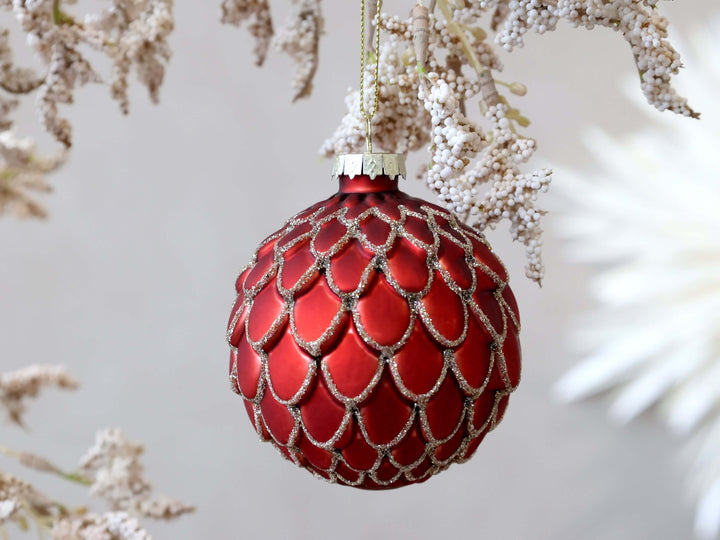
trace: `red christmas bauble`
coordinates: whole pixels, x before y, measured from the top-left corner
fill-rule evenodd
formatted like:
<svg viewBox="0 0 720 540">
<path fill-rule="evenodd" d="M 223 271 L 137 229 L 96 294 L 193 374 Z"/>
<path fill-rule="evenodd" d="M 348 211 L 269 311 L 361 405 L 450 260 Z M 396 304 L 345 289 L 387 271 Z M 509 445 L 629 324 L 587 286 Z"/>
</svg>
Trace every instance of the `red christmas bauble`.
<svg viewBox="0 0 720 540">
<path fill-rule="evenodd" d="M 504 267 L 482 235 L 456 220 L 449 211 L 399 191 L 397 178 L 360 176 L 340 176 L 340 192 L 292 217 L 281 229 L 264 240 L 236 282 L 237 297 L 229 320 L 228 339 L 231 346 L 230 373 L 233 390 L 241 395 L 248 413 L 261 439 L 272 443 L 284 456 L 322 478 L 345 485 L 373 489 L 389 489 L 423 481 L 453 464 L 469 460 L 482 440 L 502 419 L 510 395 L 520 380 L 519 312 Z"/>
</svg>

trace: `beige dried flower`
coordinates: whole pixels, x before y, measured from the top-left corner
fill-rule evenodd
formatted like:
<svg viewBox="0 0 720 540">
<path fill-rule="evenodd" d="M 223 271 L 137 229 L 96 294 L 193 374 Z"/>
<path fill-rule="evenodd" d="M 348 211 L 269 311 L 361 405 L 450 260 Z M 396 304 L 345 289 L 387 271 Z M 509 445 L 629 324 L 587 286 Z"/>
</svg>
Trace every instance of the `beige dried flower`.
<svg viewBox="0 0 720 540">
<path fill-rule="evenodd" d="M 174 519 L 184 514 L 194 512 L 195 507 L 178 500 L 169 498 L 162 495 L 151 499 L 140 501 L 137 509 L 143 516 L 160 520 L 169 520 Z"/>
<path fill-rule="evenodd" d="M 46 157 L 38 157 L 34 142 L 31 138 L 18 138 L 12 130 L 13 121 L 10 116 L 19 103 L 18 99 L 7 99 L 0 94 L 0 216 L 10 212 L 19 217 L 32 217 L 41 218 L 46 216 L 44 208 L 34 197 L 35 193 L 49 192 L 51 188 L 45 179 L 46 175 L 56 170 L 64 163 L 66 156 L 64 149 Z M 45 78 L 40 78 L 31 70 L 19 68 L 14 65 L 8 39 L 9 31 L 0 31 L 0 88 L 10 94 L 24 94 L 34 91 L 45 82 Z"/>
<path fill-rule="evenodd" d="M 274 33 L 272 18 L 267 0 L 224 0 L 221 6 L 222 11 L 221 22 L 239 27 L 244 21 L 249 21 L 249 29 L 256 42 L 255 48 L 256 64 L 261 66 L 264 62 Z"/>
<path fill-rule="evenodd" d="M 47 193 L 52 189 L 45 179 L 46 175 L 59 169 L 67 159 L 67 153 L 64 148 L 46 157 L 39 157 L 36 153 L 34 141 L 29 138 L 20 139 L 10 130 L 0 131 L 0 180 L 0 216 L 11 211 L 18 217 L 31 217 L 42 218 L 46 216 L 45 210 L 34 198 L 33 193 Z"/>
<path fill-rule="evenodd" d="M 110 85 L 113 98 L 118 101 L 124 114 L 129 111 L 128 88 L 128 76 L 134 67 L 140 83 L 146 86 L 153 102 L 157 102 L 159 98 L 158 92 L 164 78 L 165 69 L 164 64 L 170 59 L 171 53 L 167 40 L 174 27 L 171 0 L 114 0 L 113 5 L 99 14 L 85 15 L 84 24 L 78 27 L 82 30 L 81 38 L 92 47 L 102 51 L 110 58 L 113 64 L 113 77 Z"/>
<path fill-rule="evenodd" d="M 309 96 L 312 90 L 312 83 L 318 65 L 319 43 L 320 36 L 323 31 L 324 22 L 320 8 L 320 0 L 293 0 L 295 6 L 289 20 L 274 39 L 274 45 L 276 49 L 289 55 L 296 65 L 292 86 L 294 93 L 293 101 Z"/>
<path fill-rule="evenodd" d="M 81 51 L 84 46 L 101 52 L 110 58 L 113 66 L 112 95 L 119 102 L 123 112 L 128 112 L 127 77 L 134 66 L 140 82 L 147 87 L 153 100 L 157 101 L 157 93 L 164 76 L 164 63 L 171 57 L 167 39 L 173 28 L 172 0 L 113 0 L 111 7 L 98 14 L 85 16 L 83 23 L 64 11 L 61 0 L 18 0 L 12 3 L 12 10 L 28 37 L 28 41 L 47 66 L 47 74 L 38 88 L 38 107 L 45 128 L 67 147 L 71 145 L 71 127 L 69 121 L 59 116 L 58 105 L 73 103 L 76 88 L 91 82 L 101 82 L 100 77 Z"/>
<path fill-rule="evenodd" d="M 23 507 L 23 502 L 31 493 L 32 489 L 29 484 L 10 475 L 0 474 L 0 526 L 7 522 L 17 519 Z"/>
<path fill-rule="evenodd" d="M 39 519 L 50 518 L 60 515 L 60 506 L 47 498 L 27 482 L 12 475 L 0 472 L 0 526 L 7 522 L 14 522 L 22 527 L 26 525 L 28 516 Z"/>
<path fill-rule="evenodd" d="M 9 373 L 0 373 L 0 404 L 5 408 L 9 418 L 14 423 L 22 425 L 22 416 L 25 411 L 24 399 L 32 397 L 36 397 L 43 387 L 54 387 L 73 390 L 78 387 L 77 381 L 69 375 L 63 366 L 35 365 Z"/>
<path fill-rule="evenodd" d="M 44 82 L 43 77 L 39 76 L 34 70 L 15 66 L 12 56 L 12 52 L 9 41 L 10 33 L 8 29 L 0 29 L 0 88 L 11 94 L 26 94 L 33 91 Z M 9 127 L 9 124 L 4 124 L 3 129 Z"/>
<path fill-rule="evenodd" d="M 43 64 L 40 72 L 15 65 L 9 41 L 9 30 L 0 28 L 0 152 L 6 161 L 0 161 L 0 215 L 11 212 L 20 217 L 46 217 L 45 209 L 32 197 L 32 192 L 47 192 L 51 189 L 44 177 L 59 168 L 66 158 L 65 150 L 72 145 L 72 127 L 70 121 L 61 115 L 60 106 L 73 104 L 76 89 L 85 84 L 102 82 L 102 78 L 85 56 L 90 49 L 99 52 L 110 60 L 112 75 L 110 85 L 112 97 L 118 101 L 123 112 L 128 113 L 129 105 L 127 92 L 129 74 L 134 70 L 140 83 L 147 87 L 151 98 L 155 103 L 164 77 L 165 64 L 171 56 L 167 39 L 173 29 L 172 0 L 111 0 L 111 6 L 99 13 L 77 17 L 65 11 L 69 5 L 76 4 L 75 0 L 15 0 L 0 2 L 0 9 L 13 13 L 28 41 Z M 2 92 L 20 97 L 33 94 L 42 125 L 65 148 L 45 158 L 37 157 L 33 139 L 18 139 L 11 131 L 13 124 L 10 114 L 18 103 L 18 99 L 7 99 Z M 9 159 L 9 153 L 14 153 L 15 160 Z"/>
</svg>

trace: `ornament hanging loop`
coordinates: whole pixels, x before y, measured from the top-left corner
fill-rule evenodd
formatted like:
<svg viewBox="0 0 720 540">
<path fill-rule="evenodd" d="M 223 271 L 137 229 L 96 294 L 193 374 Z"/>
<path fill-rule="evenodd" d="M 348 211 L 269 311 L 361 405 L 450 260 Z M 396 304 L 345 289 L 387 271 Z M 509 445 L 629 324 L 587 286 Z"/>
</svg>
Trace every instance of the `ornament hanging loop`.
<svg viewBox="0 0 720 540">
<path fill-rule="evenodd" d="M 365 118 L 366 130 L 366 145 L 367 153 L 372 153 L 373 149 L 372 136 L 372 119 L 368 117 Z"/>
<path fill-rule="evenodd" d="M 360 92 L 359 98 L 360 102 L 360 112 L 365 121 L 366 134 L 365 132 L 367 152 L 372 153 L 373 146 L 372 141 L 372 120 L 376 113 L 378 108 L 379 96 L 379 74 L 380 52 L 379 48 L 380 42 L 380 17 L 382 5 L 382 0 L 376 0 L 374 22 L 375 28 L 374 51 L 375 61 L 373 99 L 370 111 L 366 111 L 365 106 L 365 89 L 366 51 L 365 44 L 366 40 L 365 36 L 366 18 L 366 0 L 361 0 L 361 47 Z"/>
</svg>

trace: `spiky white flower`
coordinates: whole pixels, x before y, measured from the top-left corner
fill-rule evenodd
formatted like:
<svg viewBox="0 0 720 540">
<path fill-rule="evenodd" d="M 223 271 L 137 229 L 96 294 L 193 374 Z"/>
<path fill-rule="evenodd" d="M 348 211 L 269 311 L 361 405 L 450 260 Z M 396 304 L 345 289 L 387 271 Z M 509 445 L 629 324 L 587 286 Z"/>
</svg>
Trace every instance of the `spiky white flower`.
<svg viewBox="0 0 720 540">
<path fill-rule="evenodd" d="M 655 120 L 666 123 L 666 129 L 650 128 L 621 141 L 595 131 L 589 138 L 589 146 L 603 166 L 596 173 L 560 171 L 564 184 L 558 187 L 567 202 L 557 223 L 561 235 L 568 239 L 567 252 L 572 260 L 589 264 L 596 270 L 589 288 L 600 307 L 583 322 L 583 330 L 574 334 L 574 344 L 584 360 L 561 379 L 555 389 L 563 400 L 577 400 L 612 389 L 611 416 L 624 423 L 653 407 L 673 432 L 693 437 L 689 447 L 695 453 L 690 473 L 691 484 L 699 495 L 695 526 L 696 536 L 705 539 L 715 538 L 720 530 L 720 179 L 720 109 L 716 96 L 720 89 L 720 18 L 711 27 L 693 33 L 694 56 L 688 59 L 686 87 L 704 116 L 701 123 L 654 114 Z"/>
</svg>

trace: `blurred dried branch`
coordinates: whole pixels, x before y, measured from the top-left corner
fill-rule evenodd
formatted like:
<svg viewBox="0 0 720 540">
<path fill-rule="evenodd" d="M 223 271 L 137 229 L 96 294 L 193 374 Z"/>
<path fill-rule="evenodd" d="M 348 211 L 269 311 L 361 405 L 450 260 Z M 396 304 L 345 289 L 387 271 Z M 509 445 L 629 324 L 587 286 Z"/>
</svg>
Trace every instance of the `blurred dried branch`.
<svg viewBox="0 0 720 540">
<path fill-rule="evenodd" d="M 175 499 L 153 494 L 152 485 L 144 478 L 144 468 L 140 459 L 145 450 L 142 445 L 129 441 L 119 429 L 105 429 L 97 433 L 95 443 L 81 459 L 79 470 L 68 473 L 44 457 L 0 445 L 0 454 L 13 458 L 26 467 L 58 477 L 90 488 L 91 493 L 105 500 L 109 510 L 99 514 L 91 513 L 84 507 L 72 508 L 50 499 L 28 482 L 0 470 L 0 536 L 7 537 L 6 525 L 14 524 L 22 531 L 27 531 L 33 522 L 41 536 L 49 536 L 54 540 L 152 540 L 138 518 L 171 520 L 194 511 L 194 507 Z M 25 408 L 23 400 L 28 397 L 36 397 L 44 387 L 75 389 L 78 385 L 64 368 L 56 366 L 31 366 L 11 373 L 0 373 L 0 404 L 5 407 L 12 422 L 20 425 Z"/>
</svg>

